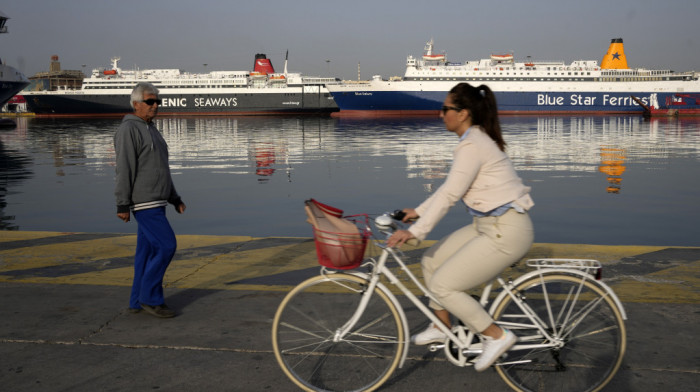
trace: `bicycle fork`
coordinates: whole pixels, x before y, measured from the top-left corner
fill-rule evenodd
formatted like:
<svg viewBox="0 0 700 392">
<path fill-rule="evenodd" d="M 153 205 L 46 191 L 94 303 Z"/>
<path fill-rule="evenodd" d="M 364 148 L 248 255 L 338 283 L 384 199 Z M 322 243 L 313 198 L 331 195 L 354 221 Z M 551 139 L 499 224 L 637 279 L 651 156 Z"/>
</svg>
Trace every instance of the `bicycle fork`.
<svg viewBox="0 0 700 392">
<path fill-rule="evenodd" d="M 376 287 L 379 280 L 379 276 L 373 273 L 368 285 L 362 289 L 362 297 L 358 306 L 349 320 L 344 325 L 337 329 L 334 335 L 333 340 L 334 343 L 340 342 L 355 326 L 359 320 L 367 306 Z"/>
</svg>

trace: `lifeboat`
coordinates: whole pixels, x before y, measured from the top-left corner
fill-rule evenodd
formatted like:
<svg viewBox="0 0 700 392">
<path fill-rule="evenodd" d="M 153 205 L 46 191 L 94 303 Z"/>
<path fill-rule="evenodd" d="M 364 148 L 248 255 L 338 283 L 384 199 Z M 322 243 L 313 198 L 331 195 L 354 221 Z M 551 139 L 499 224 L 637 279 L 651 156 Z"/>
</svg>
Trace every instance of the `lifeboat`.
<svg viewBox="0 0 700 392">
<path fill-rule="evenodd" d="M 491 60 L 501 62 L 513 62 L 514 56 L 513 58 L 513 54 L 492 54 L 491 56 Z"/>
<path fill-rule="evenodd" d="M 426 44 L 424 54 L 422 58 L 427 61 L 446 61 L 446 57 L 445 54 L 433 54 L 433 40 L 431 39 L 432 40 L 427 43 Z"/>
<path fill-rule="evenodd" d="M 117 75 L 117 71 L 113 69 L 111 70 L 104 70 L 103 73 L 105 75 Z"/>
<path fill-rule="evenodd" d="M 423 54 L 423 59 L 427 61 L 445 61 L 445 55 L 443 54 L 425 54 L 424 56 Z"/>
</svg>

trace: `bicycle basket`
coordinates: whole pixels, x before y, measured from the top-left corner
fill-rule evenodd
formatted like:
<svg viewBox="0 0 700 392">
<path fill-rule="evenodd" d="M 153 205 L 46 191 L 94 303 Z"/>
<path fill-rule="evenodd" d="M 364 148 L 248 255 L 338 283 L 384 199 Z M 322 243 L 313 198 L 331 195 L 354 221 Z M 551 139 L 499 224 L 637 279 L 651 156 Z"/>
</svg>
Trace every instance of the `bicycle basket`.
<svg viewBox="0 0 700 392">
<path fill-rule="evenodd" d="M 357 268 L 361 263 L 363 259 L 367 243 L 367 237 L 358 233 L 338 233 L 325 231 L 314 228 L 314 239 L 319 263 L 324 266 L 336 269 L 350 269 Z"/>
<path fill-rule="evenodd" d="M 368 219 L 366 215 L 358 215 L 341 218 L 343 211 L 326 205 L 311 199 L 305 202 L 305 207 L 309 220 L 313 227 L 314 239 L 319 263 L 326 267 L 337 269 L 351 269 L 356 268 L 362 263 L 369 235 L 369 231 L 358 229 L 357 224 L 363 224 L 368 227 Z"/>
</svg>

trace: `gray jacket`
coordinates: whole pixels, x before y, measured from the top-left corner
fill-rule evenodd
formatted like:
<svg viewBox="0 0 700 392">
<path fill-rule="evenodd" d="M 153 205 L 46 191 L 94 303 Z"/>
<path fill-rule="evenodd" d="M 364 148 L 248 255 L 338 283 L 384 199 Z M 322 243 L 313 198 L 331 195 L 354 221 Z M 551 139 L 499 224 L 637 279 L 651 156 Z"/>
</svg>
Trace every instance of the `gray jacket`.
<svg viewBox="0 0 700 392">
<path fill-rule="evenodd" d="M 140 204 L 161 201 L 166 201 L 176 206 L 180 204 L 181 200 L 174 187 L 169 169 L 167 144 L 155 126 L 132 114 L 125 116 L 114 137 L 114 144 L 116 155 L 116 182 L 115 193 L 118 213 L 129 212 L 130 208 Z"/>
</svg>

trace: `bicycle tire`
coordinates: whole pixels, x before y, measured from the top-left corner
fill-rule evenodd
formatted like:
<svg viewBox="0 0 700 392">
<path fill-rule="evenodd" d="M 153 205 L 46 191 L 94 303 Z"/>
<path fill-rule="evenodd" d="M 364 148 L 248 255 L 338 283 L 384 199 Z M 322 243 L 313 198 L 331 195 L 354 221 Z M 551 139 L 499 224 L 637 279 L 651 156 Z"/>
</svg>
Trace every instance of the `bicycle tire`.
<svg viewBox="0 0 700 392">
<path fill-rule="evenodd" d="M 553 274 L 533 277 L 517 285 L 513 292 L 529 306 L 547 326 L 548 333 L 560 338 L 563 343 L 562 348 L 541 348 L 510 351 L 503 365 L 496 365 L 497 372 L 512 389 L 523 392 L 576 391 L 592 392 L 601 390 L 613 377 L 620 367 L 626 347 L 626 329 L 620 310 L 604 289 L 593 281 L 583 280 L 580 276 Z M 518 336 L 521 344 L 546 342 L 544 338 L 508 294 L 495 308 L 494 319 L 503 325 L 511 324 L 510 330 Z M 513 323 L 531 324 L 529 328 L 523 325 L 517 327 Z M 516 361 L 533 361 L 528 363 L 508 364 Z M 547 309 L 548 302 L 552 311 L 551 316 Z M 574 301 L 574 293 L 579 293 L 578 299 Z"/>
<path fill-rule="evenodd" d="M 388 380 L 401 360 L 404 351 L 405 333 L 400 314 L 394 304 L 382 289 L 376 287 L 364 312 L 351 331 L 341 339 L 334 342 L 335 331 L 348 321 L 357 307 L 369 282 L 359 277 L 341 273 L 312 277 L 297 286 L 282 300 L 274 318 L 272 332 L 273 351 L 279 364 L 287 376 L 298 386 L 307 391 L 372 391 Z"/>
</svg>

